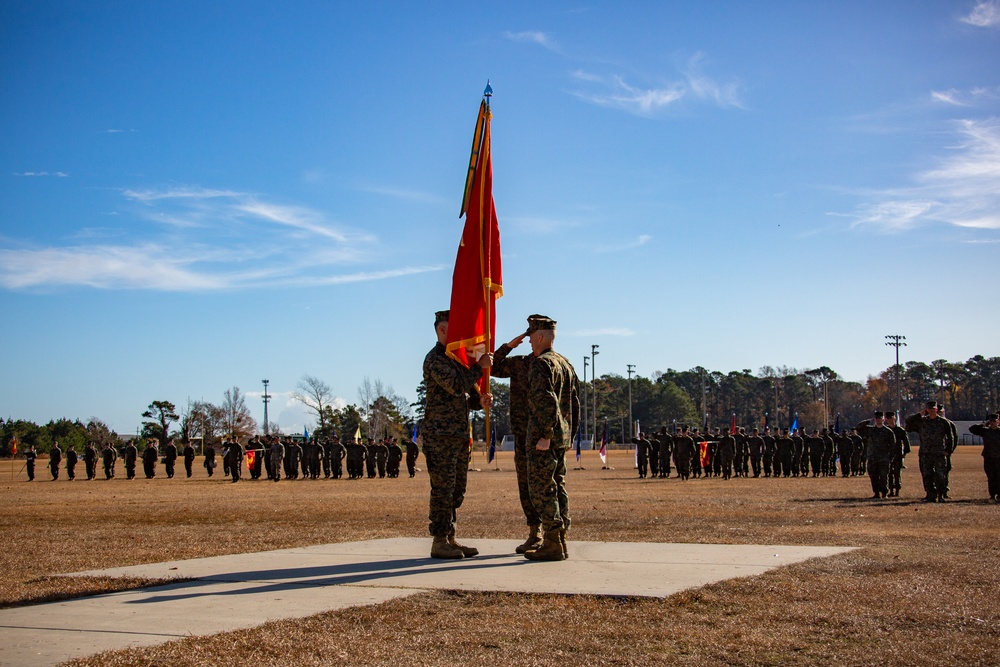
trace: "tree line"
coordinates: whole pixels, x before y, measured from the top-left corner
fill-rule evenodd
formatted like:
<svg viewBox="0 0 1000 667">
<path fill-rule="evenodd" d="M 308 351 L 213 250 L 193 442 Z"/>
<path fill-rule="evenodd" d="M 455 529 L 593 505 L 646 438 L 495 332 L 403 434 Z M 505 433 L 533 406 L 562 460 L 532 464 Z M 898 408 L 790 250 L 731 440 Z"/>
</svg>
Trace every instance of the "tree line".
<svg viewBox="0 0 1000 667">
<path fill-rule="evenodd" d="M 748 369 L 724 373 L 697 367 L 685 371 L 669 370 L 631 378 L 631 413 L 642 429 L 652 431 L 679 424 L 727 426 L 735 414 L 737 426 L 787 428 L 794 422 L 808 430 L 835 427 L 851 427 L 877 410 L 895 410 L 898 395 L 903 416 L 918 412 L 925 401 L 936 400 L 944 405 L 950 420 L 980 420 L 1000 406 L 1000 357 L 975 356 L 960 364 L 939 359 L 930 363 L 908 361 L 897 370 L 895 364 L 862 382 L 847 381 L 829 367 L 802 369 L 764 366 L 755 373 Z M 292 394 L 313 416 L 311 436 L 352 438 L 359 429 L 363 438 L 408 437 L 423 415 L 425 388 L 421 381 L 412 404 L 379 379 L 364 378 L 357 390 L 357 402 L 348 404 L 336 398 L 327 382 L 305 374 Z M 278 424 L 258 425 L 247 406 L 245 394 L 236 386 L 226 390 L 220 402 L 190 401 L 181 408 L 166 400 L 153 400 L 144 413 L 140 436 L 165 442 L 170 436 L 185 444 L 193 440 L 215 445 L 224 437 L 248 438 L 257 433 L 282 434 Z M 12 440 L 16 435 L 20 450 L 32 443 L 39 452 L 47 452 L 54 440 L 80 450 L 89 440 L 118 446 L 132 436 L 121 437 L 95 416 L 86 422 L 61 418 L 40 426 L 27 420 L 0 419 L 0 455 L 10 454 Z M 629 439 L 629 379 L 613 372 L 581 385 L 581 400 L 586 399 L 587 438 L 593 434 L 596 397 L 597 439 L 602 437 L 605 421 L 614 443 Z M 490 387 L 495 399 L 490 425 L 499 438 L 510 432 L 508 382 L 492 378 Z M 484 416 L 480 411 L 473 416 L 474 438 L 485 439 Z"/>
</svg>

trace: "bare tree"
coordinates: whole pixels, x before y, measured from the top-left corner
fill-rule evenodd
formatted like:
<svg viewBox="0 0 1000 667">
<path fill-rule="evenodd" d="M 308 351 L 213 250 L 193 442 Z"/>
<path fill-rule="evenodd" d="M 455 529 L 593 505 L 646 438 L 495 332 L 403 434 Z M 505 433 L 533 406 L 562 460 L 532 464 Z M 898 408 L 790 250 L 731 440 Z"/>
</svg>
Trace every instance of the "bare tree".
<svg viewBox="0 0 1000 667">
<path fill-rule="evenodd" d="M 235 439 L 245 439 L 251 437 L 256 431 L 257 425 L 245 402 L 245 397 L 237 386 L 225 391 L 223 401 L 219 407 L 221 412 L 225 431 Z"/>
<path fill-rule="evenodd" d="M 292 393 L 292 398 L 300 402 L 316 414 L 318 423 L 320 429 L 325 428 L 325 408 L 332 403 L 333 397 L 331 387 L 318 378 L 308 375 L 304 375 L 297 385 L 297 390 Z"/>
</svg>

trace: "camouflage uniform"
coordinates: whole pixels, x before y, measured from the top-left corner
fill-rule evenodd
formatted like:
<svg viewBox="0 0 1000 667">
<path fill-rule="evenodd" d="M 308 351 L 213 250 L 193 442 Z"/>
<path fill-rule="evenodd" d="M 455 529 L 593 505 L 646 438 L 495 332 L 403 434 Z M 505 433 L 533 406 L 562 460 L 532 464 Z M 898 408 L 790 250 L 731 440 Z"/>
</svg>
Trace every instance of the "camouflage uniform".
<svg viewBox="0 0 1000 667">
<path fill-rule="evenodd" d="M 717 443 L 716 448 L 716 455 L 721 472 L 721 476 L 728 481 L 732 476 L 736 450 L 736 440 L 727 430 Z"/>
<path fill-rule="evenodd" d="M 278 438 L 274 438 L 269 450 L 268 455 L 270 460 L 271 472 L 271 479 L 276 482 L 280 481 L 281 477 L 282 466 L 285 454 L 283 445 Z"/>
<path fill-rule="evenodd" d="M 509 344 L 505 343 L 496 350 L 491 373 L 495 377 L 510 379 L 509 394 L 510 407 L 509 411 L 511 428 L 514 438 L 514 458 L 520 504 L 528 526 L 541 526 L 541 520 L 531 501 L 528 482 L 526 444 L 528 424 L 528 392 L 529 372 L 534 355 L 523 355 L 509 356 L 512 350 Z"/>
<path fill-rule="evenodd" d="M 144 474 L 147 479 L 155 478 L 155 471 L 159 456 L 156 446 L 149 442 L 142 455 Z"/>
<path fill-rule="evenodd" d="M 78 458 L 76 451 L 72 446 L 68 446 L 65 455 L 67 475 L 69 480 L 75 480 L 75 468 L 77 464 Z"/>
<path fill-rule="evenodd" d="M 544 532 L 569 529 L 570 523 L 568 512 L 568 496 L 565 489 L 565 451 L 570 445 L 579 425 L 580 405 L 577 376 L 572 365 L 567 359 L 550 348 L 540 353 L 532 362 L 529 373 L 528 405 L 529 413 L 527 436 L 527 448 L 529 491 L 532 503 L 541 520 Z M 544 437 L 550 440 L 549 450 L 540 451 L 534 446 Z"/>
<path fill-rule="evenodd" d="M 419 454 L 419 449 L 415 442 L 408 440 L 404 442 L 406 449 L 406 465 L 408 473 L 411 478 L 415 476 L 417 459 Z"/>
<path fill-rule="evenodd" d="M 685 430 L 681 435 L 674 436 L 673 440 L 674 450 L 674 462 L 678 472 L 678 476 L 684 480 L 690 479 L 691 471 L 692 459 L 699 457 L 698 448 L 695 442 Z"/>
<path fill-rule="evenodd" d="M 765 450 L 765 440 L 755 431 L 751 436 L 747 438 L 748 452 L 754 478 L 760 477 L 762 460 Z M 765 468 L 768 477 L 770 472 L 770 463 L 768 462 Z"/>
<path fill-rule="evenodd" d="M 93 442 L 86 444 L 83 454 L 83 459 L 85 464 L 86 476 L 89 481 L 96 477 L 96 465 L 98 454 Z"/>
<path fill-rule="evenodd" d="M 673 437 L 664 430 L 658 435 L 659 445 L 659 478 L 669 478 L 671 471 L 670 457 L 673 451 Z"/>
<path fill-rule="evenodd" d="M 402 450 L 398 443 L 393 440 L 388 444 L 388 457 L 386 467 L 388 477 L 393 478 L 399 478 L 400 464 L 403 454 Z"/>
<path fill-rule="evenodd" d="M 793 453 L 794 445 L 793 440 L 786 432 L 776 439 L 776 447 L 774 477 L 780 477 L 778 476 L 788 477 L 792 474 L 793 466 Z"/>
<path fill-rule="evenodd" d="M 176 446 L 172 441 L 168 441 L 164 449 L 164 460 L 165 470 L 167 478 L 173 478 L 175 470 L 175 464 L 178 457 L 178 454 Z"/>
<path fill-rule="evenodd" d="M 909 453 L 910 449 L 909 440 L 906 430 L 898 425 L 890 426 L 896 437 L 898 446 L 894 451 L 894 455 L 893 459 L 890 463 L 889 482 L 890 495 L 898 496 L 901 489 L 901 472 L 905 455 Z"/>
<path fill-rule="evenodd" d="M 136 468 L 136 463 L 138 459 L 138 449 L 132 441 L 129 441 L 125 449 L 124 462 L 126 473 L 126 479 L 130 480 L 135 478 Z"/>
<path fill-rule="evenodd" d="M 927 501 L 943 501 L 948 487 L 948 458 L 953 446 L 953 434 L 951 422 L 939 416 L 931 418 L 918 413 L 906 418 L 905 429 L 909 432 L 918 433 L 920 441 L 919 464 Z"/>
<path fill-rule="evenodd" d="M 186 475 L 189 479 L 193 474 L 193 463 L 195 459 L 195 452 L 193 446 L 189 443 L 183 448 L 183 459 Z"/>
<path fill-rule="evenodd" d="M 54 444 L 50 450 L 49 457 L 49 464 L 50 471 L 53 481 L 58 480 L 59 474 L 59 468 L 62 458 L 62 452 L 58 445 Z"/>
<path fill-rule="evenodd" d="M 765 478 L 772 476 L 772 468 L 777 469 L 777 463 L 775 459 L 776 449 L 776 439 L 767 431 L 763 437 L 763 454 L 762 465 Z M 778 476 L 776 472 L 774 476 Z"/>
<path fill-rule="evenodd" d="M 886 497 L 889 490 L 889 479 L 890 465 L 900 446 L 892 429 L 885 425 L 877 426 L 872 425 L 870 420 L 866 420 L 856 425 L 856 430 L 868 444 L 866 453 L 868 473 L 870 478 L 874 497 Z"/>
<path fill-rule="evenodd" d="M 640 437 L 630 439 L 635 446 L 635 455 L 637 471 L 640 478 L 645 478 L 647 475 L 649 460 L 650 441 L 644 437 L 644 434 L 640 434 Z"/>
<path fill-rule="evenodd" d="M 976 424 L 969 427 L 969 432 L 983 439 L 983 446 L 982 456 L 984 460 L 984 470 L 987 476 L 988 490 L 990 498 L 996 501 L 1000 501 L 1000 428 L 994 428 L 987 425 Z"/>
<path fill-rule="evenodd" d="M 469 369 L 447 355 L 445 346 L 438 342 L 426 356 L 423 365 L 423 377 L 426 389 L 425 416 L 420 429 L 423 440 L 423 449 L 431 485 L 429 509 L 429 533 L 435 537 L 447 537 L 453 533 L 457 509 L 462 505 L 466 489 L 469 458 L 469 410 L 479 406 L 475 385 L 483 376 L 483 369 L 478 364 Z"/>
</svg>

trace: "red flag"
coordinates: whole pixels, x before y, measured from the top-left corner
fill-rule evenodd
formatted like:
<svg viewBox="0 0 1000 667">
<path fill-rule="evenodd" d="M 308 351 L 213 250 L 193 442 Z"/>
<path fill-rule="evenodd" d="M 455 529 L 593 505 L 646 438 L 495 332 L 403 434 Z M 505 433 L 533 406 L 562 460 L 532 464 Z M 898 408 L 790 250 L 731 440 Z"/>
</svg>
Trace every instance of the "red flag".
<svg viewBox="0 0 1000 667">
<path fill-rule="evenodd" d="M 254 467 L 256 459 L 256 450 L 248 450 L 246 454 L 247 464 L 248 468 Z"/>
<path fill-rule="evenodd" d="M 453 278 L 447 344 L 447 354 L 469 368 L 477 361 L 481 355 L 494 350 L 495 326 L 495 300 L 503 295 L 499 230 L 492 192 L 492 172 L 490 126 L 491 114 L 485 99 L 481 104 L 470 159 L 470 167 L 461 214 L 465 214 L 466 220 L 457 255 Z M 489 392 L 489 378 L 486 374 L 479 382 L 480 393 Z"/>
<path fill-rule="evenodd" d="M 11 456 L 16 456 L 17 454 L 18 449 L 17 445 L 18 445 L 17 437 L 15 436 L 14 436 L 11 441 L 12 452 Z"/>
<path fill-rule="evenodd" d="M 703 468 L 708 466 L 710 462 L 709 456 L 708 441 L 698 441 L 699 450 L 700 462 Z"/>
<path fill-rule="evenodd" d="M 730 432 L 734 435 L 737 431 L 737 422 L 736 415 L 737 414 L 733 413 L 731 419 L 731 423 Z"/>
</svg>

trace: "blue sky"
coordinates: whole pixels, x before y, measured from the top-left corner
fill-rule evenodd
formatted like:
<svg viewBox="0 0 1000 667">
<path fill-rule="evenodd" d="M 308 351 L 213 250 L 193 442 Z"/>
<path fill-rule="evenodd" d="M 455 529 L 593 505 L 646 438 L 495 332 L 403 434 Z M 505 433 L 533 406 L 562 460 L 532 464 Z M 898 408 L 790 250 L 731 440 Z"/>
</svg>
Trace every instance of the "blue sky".
<svg viewBox="0 0 1000 667">
<path fill-rule="evenodd" d="M 260 421 L 260 379 L 271 380 L 271 419 L 296 432 L 309 420 L 288 396 L 304 373 L 322 378 L 348 403 L 365 376 L 412 398 L 425 352 L 433 345 L 432 312 L 448 305 L 452 267 L 462 224 L 458 214 L 476 111 L 487 78 L 493 87 L 494 190 L 503 244 L 505 296 L 498 302 L 498 337 L 506 341 L 524 328 L 524 316 L 539 311 L 559 320 L 558 348 L 581 370 L 592 343 L 600 345 L 597 374 L 705 367 L 715 370 L 829 366 L 847 378 L 860 381 L 893 363 L 885 334 L 907 335 L 903 359 L 963 361 L 974 354 L 1000 355 L 996 301 L 1000 274 L 1000 2 L 443 3 L 6 2 L 0 4 L 0 345 L 3 357 L 0 415 L 38 420 L 99 417 L 124 434 L 134 431 L 150 401 L 220 400 L 228 387 L 240 386 Z"/>
</svg>

